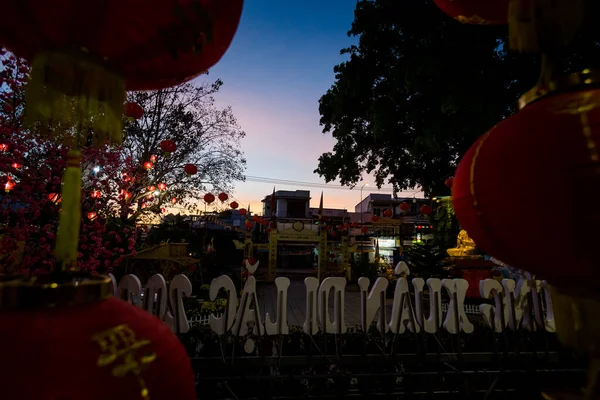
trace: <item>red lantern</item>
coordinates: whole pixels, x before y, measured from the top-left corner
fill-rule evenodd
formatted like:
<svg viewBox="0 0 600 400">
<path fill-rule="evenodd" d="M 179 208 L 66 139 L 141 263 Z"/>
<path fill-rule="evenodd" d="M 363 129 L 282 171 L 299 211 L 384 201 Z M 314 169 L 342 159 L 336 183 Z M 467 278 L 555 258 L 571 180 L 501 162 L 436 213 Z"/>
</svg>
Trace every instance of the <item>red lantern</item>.
<svg viewBox="0 0 600 400">
<path fill-rule="evenodd" d="M 166 213 L 166 208 L 162 207 L 160 209 L 161 213 Z"/>
<path fill-rule="evenodd" d="M 120 195 L 126 200 L 130 198 L 131 198 L 132 194 L 129 192 L 125 190 L 121 190 Z"/>
<path fill-rule="evenodd" d="M 271 228 L 266 228 L 265 232 L 266 230 L 266 233 L 270 233 L 271 232 Z"/>
<path fill-rule="evenodd" d="M 208 204 L 210 204 L 215 201 L 215 196 L 213 194 L 209 193 L 208 193 L 204 195 L 204 201 Z"/>
<path fill-rule="evenodd" d="M 142 209 L 148 208 L 150 206 L 146 203 L 142 203 L 141 206 Z"/>
<path fill-rule="evenodd" d="M 172 198 L 171 201 L 172 204 L 176 204 L 177 203 L 177 199 L 176 198 Z"/>
<path fill-rule="evenodd" d="M 159 190 L 164 191 L 167 189 L 167 185 L 166 184 L 161 182 L 157 186 Z"/>
<path fill-rule="evenodd" d="M 147 161 L 143 163 L 144 168 L 147 170 L 149 170 L 153 168 L 153 163 L 149 161 Z"/>
<path fill-rule="evenodd" d="M 347 230 L 348 229 L 350 228 L 350 224 L 349 223 L 345 223 L 344 225 L 343 223 L 343 229 Z"/>
<path fill-rule="evenodd" d="M 377 222 L 379 219 L 379 217 L 375 215 L 374 214 L 371 218 L 372 223 L 373 222 Z"/>
<path fill-rule="evenodd" d="M 218 199 L 222 202 L 223 202 L 227 201 L 229 197 L 228 196 L 226 193 L 221 193 L 218 195 Z"/>
<path fill-rule="evenodd" d="M 124 398 L 161 400 L 172 399 L 195 400 L 195 385 L 193 372 L 184 347 L 167 325 L 151 314 L 111 295 L 113 285 L 107 277 L 70 284 L 57 284 L 46 280 L 47 288 L 26 281 L 22 283 L 12 282 L 0 284 L 3 302 L 0 314 L 0 324 L 4 327 L 0 333 L 0 351 L 3 361 L 14 367 L 3 372 L 3 380 L 12 384 L 3 386 L 3 397 L 7 399 L 30 399 L 51 398 L 100 400 Z M 38 360 L 33 374 L 22 374 L 22 368 L 31 368 L 32 357 Z M 13 299 L 24 299 L 33 306 L 23 306 Z M 101 380 L 102 385 L 96 385 L 90 390 L 91 385 Z M 31 385 L 32 375 L 36 383 Z"/>
<path fill-rule="evenodd" d="M 147 191 L 152 192 L 154 192 L 156 189 L 156 187 L 152 185 L 151 185 L 147 187 Z"/>
<path fill-rule="evenodd" d="M 12 168 L 16 169 L 20 169 L 21 168 L 21 164 L 14 162 L 16 163 L 13 163 L 11 164 Z"/>
<path fill-rule="evenodd" d="M 95 212 L 88 212 L 87 215 L 88 219 L 90 219 L 92 221 L 96 219 L 97 217 L 97 213 Z"/>
<path fill-rule="evenodd" d="M 386 209 L 383 213 L 384 217 L 388 218 L 392 216 L 393 213 L 392 212 L 390 209 Z"/>
<path fill-rule="evenodd" d="M 161 150 L 167 154 L 167 155 L 176 151 L 177 147 L 176 143 L 172 140 L 168 139 L 167 140 L 163 140 L 160 144 Z"/>
<path fill-rule="evenodd" d="M 154 163 L 158 160 L 157 159 L 156 155 L 151 155 L 150 157 L 150 161 L 153 163 Z"/>
<path fill-rule="evenodd" d="M 426 215 L 430 215 L 432 212 L 433 211 L 431 206 L 427 205 L 424 205 L 420 207 L 420 213 Z"/>
<path fill-rule="evenodd" d="M 243 208 L 241 209 L 239 209 L 239 213 L 242 217 L 243 216 L 247 214 L 247 210 Z"/>
<path fill-rule="evenodd" d="M 185 164 L 184 169 L 185 173 L 189 176 L 195 175 L 198 171 L 198 169 L 196 165 L 192 164 Z"/>
<path fill-rule="evenodd" d="M 144 111 L 142 107 L 138 104 L 134 102 L 127 102 L 124 107 L 125 109 L 124 113 L 126 117 L 132 118 L 136 120 L 138 120 L 142 118 L 144 114 Z"/>
<path fill-rule="evenodd" d="M 434 0 L 434 3 L 446 14 L 462 23 L 484 25 L 508 24 L 508 16 L 509 0 L 490 0 L 486 1 L 474 0 Z"/>
<path fill-rule="evenodd" d="M 91 198 L 93 198 L 97 199 L 102 197 L 102 196 L 101 192 L 97 190 L 93 190 L 90 195 Z"/>
<path fill-rule="evenodd" d="M 0 151 L 2 152 L 6 152 L 8 149 L 8 145 L 3 143 L 0 143 Z"/>
<path fill-rule="evenodd" d="M 230 203 L 230 207 L 235 210 L 236 209 L 240 206 L 239 205 L 236 201 L 234 201 Z"/>
<path fill-rule="evenodd" d="M 56 204 L 60 203 L 62 199 L 61 198 L 60 194 L 55 193 L 51 193 L 49 194 L 48 195 L 48 201 L 49 199 L 52 203 Z"/>
<path fill-rule="evenodd" d="M 364 226 L 362 227 L 361 228 L 361 233 L 367 233 L 368 231 L 368 227 Z"/>
<path fill-rule="evenodd" d="M 252 229 L 253 225 L 253 223 L 249 221 L 248 220 L 245 224 L 246 229 L 248 230 Z"/>
<path fill-rule="evenodd" d="M 451 177 L 445 180 L 445 184 L 448 188 L 452 188 L 453 184 L 453 177 Z"/>
<path fill-rule="evenodd" d="M 598 247 L 599 232 L 594 228 L 600 221 L 600 211 L 595 207 L 583 207 L 582 202 L 600 198 L 599 158 L 596 150 L 600 139 L 600 88 L 551 94 L 527 105 L 519 112 L 499 123 L 475 143 L 459 163 L 453 185 L 453 204 L 460 223 L 479 247 L 488 254 L 512 266 L 530 271 L 557 285 L 580 287 L 596 281 L 600 273 L 597 263 L 599 254 Z M 536 230 L 521 239 L 524 223 Z M 589 74 L 582 74 L 577 83 L 591 78 Z M 534 206 L 524 208 L 523 199 Z"/>
<path fill-rule="evenodd" d="M 405 202 L 402 202 L 399 206 L 400 210 L 405 212 L 406 211 L 410 210 L 410 204 Z"/>
</svg>

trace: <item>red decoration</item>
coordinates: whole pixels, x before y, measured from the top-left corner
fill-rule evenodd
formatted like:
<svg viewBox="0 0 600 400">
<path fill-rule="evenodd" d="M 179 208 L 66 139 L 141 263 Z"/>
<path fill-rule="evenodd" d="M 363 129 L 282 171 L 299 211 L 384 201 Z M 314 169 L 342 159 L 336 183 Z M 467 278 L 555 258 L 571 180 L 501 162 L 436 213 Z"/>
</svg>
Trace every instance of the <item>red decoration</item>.
<svg viewBox="0 0 600 400">
<path fill-rule="evenodd" d="M 221 193 L 218 195 L 218 199 L 222 202 L 223 202 L 227 201 L 229 197 L 228 196 L 226 193 Z"/>
<path fill-rule="evenodd" d="M 410 210 L 410 204 L 405 202 L 402 202 L 399 206 L 400 210 L 402 211 L 406 211 Z"/>
<path fill-rule="evenodd" d="M 88 219 L 93 220 L 95 220 L 97 217 L 97 213 L 95 212 L 88 212 L 87 215 Z"/>
<path fill-rule="evenodd" d="M 176 198 L 172 198 L 171 201 L 172 204 L 176 204 L 177 203 L 177 199 Z"/>
<path fill-rule="evenodd" d="M 151 185 L 147 187 L 147 191 L 152 192 L 154 192 L 156 189 L 156 187 L 152 185 Z"/>
<path fill-rule="evenodd" d="M 597 147 L 600 142 L 600 89 L 553 94 L 529 104 L 519 112 L 499 123 L 473 145 L 458 165 L 453 184 L 453 204 L 460 224 L 483 251 L 509 265 L 532 272 L 556 285 L 579 287 L 591 282 L 596 282 L 600 274 L 598 267 L 598 234 L 594 228 L 600 220 L 600 209 L 585 204 L 600 198 L 600 175 L 598 171 Z M 534 231 L 524 236 L 523 226 L 533 227 Z"/>
<path fill-rule="evenodd" d="M 6 152 L 8 149 L 8 145 L 3 143 L 0 143 L 0 151 L 2 152 Z"/>
<path fill-rule="evenodd" d="M 186 174 L 190 176 L 195 175 L 198 171 L 198 169 L 196 165 L 192 164 L 187 164 L 184 166 L 184 170 Z"/>
<path fill-rule="evenodd" d="M 157 186 L 159 190 L 164 191 L 167 189 L 167 185 L 164 183 L 162 182 L 157 185 Z"/>
<path fill-rule="evenodd" d="M 391 210 L 390 209 L 386 209 L 383 213 L 384 217 L 388 218 L 392 216 L 393 214 Z"/>
<path fill-rule="evenodd" d="M 14 162 L 16 163 L 12 163 L 11 166 L 11 167 L 15 169 L 19 169 L 21 168 L 21 164 Z"/>
<path fill-rule="evenodd" d="M 427 205 L 424 205 L 420 207 L 420 213 L 426 215 L 430 215 L 432 212 L 433 211 L 431 206 Z"/>
<path fill-rule="evenodd" d="M 57 204 L 61 202 L 62 199 L 61 198 L 60 194 L 55 193 L 51 193 L 49 194 L 48 195 L 48 200 L 49 200 L 53 203 Z"/>
<path fill-rule="evenodd" d="M 177 147 L 176 143 L 172 140 L 168 139 L 167 140 L 163 140 L 160 144 L 161 150 L 167 154 L 172 153 L 176 151 Z"/>
<path fill-rule="evenodd" d="M 167 208 L 161 207 L 160 209 L 161 213 L 166 213 L 167 210 L 165 209 Z"/>
<path fill-rule="evenodd" d="M 243 208 L 241 209 L 239 209 L 239 213 L 242 217 L 243 216 L 247 214 L 247 210 Z"/>
<path fill-rule="evenodd" d="M 142 107 L 138 104 L 134 102 L 127 102 L 125 105 L 125 110 L 124 112 L 125 116 L 138 120 L 142 118 L 144 114 L 144 111 Z"/>
<path fill-rule="evenodd" d="M 143 163 L 144 168 L 147 170 L 149 170 L 153 168 L 153 163 L 149 161 L 147 161 Z"/>
<path fill-rule="evenodd" d="M 234 201 L 230 203 L 230 207 L 235 210 L 236 209 L 240 206 L 239 205 L 236 201 Z"/>
<path fill-rule="evenodd" d="M 508 14 L 509 0 L 489 0 L 485 1 L 475 0 L 434 0 L 434 3 L 446 14 L 462 23 L 484 25 L 508 24 Z"/>
<path fill-rule="evenodd" d="M 6 182 L 4 186 L 5 186 L 5 192 L 7 193 L 14 189 L 14 188 L 16 185 L 15 181 L 11 178 L 9 177 Z"/>
<path fill-rule="evenodd" d="M 158 160 L 157 159 L 156 155 L 151 155 L 150 157 L 150 161 L 153 163 L 154 163 Z"/>
<path fill-rule="evenodd" d="M 213 194 L 209 193 L 208 193 L 204 195 L 204 201 L 208 204 L 210 204 L 215 201 L 215 196 Z"/>
<path fill-rule="evenodd" d="M 453 182 L 454 178 L 452 177 L 449 178 L 445 180 L 445 184 L 448 188 L 452 188 L 453 184 Z"/>
<path fill-rule="evenodd" d="M 3 387 L 3 397 L 7 399 L 33 399 L 50 398 L 100 400 L 124 398 L 141 400 L 142 381 L 148 391 L 148 398 L 154 400 L 169 399 L 196 400 L 194 377 L 188 356 L 180 340 L 171 332 L 166 324 L 147 312 L 111 296 L 104 300 L 83 304 L 26 310 L 4 311 L 0 314 L 0 324 L 5 327 L 0 335 L 0 351 L 3 361 L 14 367 L 3 372 L 3 379 L 12 384 Z M 115 373 L 115 367 L 122 365 L 127 355 L 114 354 L 116 349 L 132 349 L 130 363 L 139 362 L 143 365 L 139 379 L 133 371 L 121 376 Z M 36 385 L 31 384 L 32 375 L 22 374 L 23 368 L 31 368 L 31 357 L 37 359 L 36 368 L 46 372 L 35 374 Z M 140 359 L 144 356 L 150 356 L 144 366 Z M 56 350 L 61 354 L 58 358 L 54 356 Z M 93 382 L 103 382 L 99 386 Z"/>
<path fill-rule="evenodd" d="M 373 222 L 377 222 L 379 219 L 379 217 L 375 215 L 374 214 L 371 218 L 372 223 Z"/>
<path fill-rule="evenodd" d="M 350 224 L 349 223 L 345 223 L 344 225 L 343 223 L 343 229 L 347 230 L 348 229 L 350 228 Z"/>
<path fill-rule="evenodd" d="M 361 228 L 361 233 L 367 233 L 368 231 L 368 227 L 364 226 L 362 227 Z"/>
<path fill-rule="evenodd" d="M 245 224 L 246 229 L 248 229 L 248 230 L 252 229 L 253 225 L 253 223 L 249 221 L 248 220 Z"/>
<path fill-rule="evenodd" d="M 93 198 L 97 199 L 102 197 L 102 196 L 101 192 L 97 190 L 93 190 L 90 195 L 91 198 Z"/>
</svg>

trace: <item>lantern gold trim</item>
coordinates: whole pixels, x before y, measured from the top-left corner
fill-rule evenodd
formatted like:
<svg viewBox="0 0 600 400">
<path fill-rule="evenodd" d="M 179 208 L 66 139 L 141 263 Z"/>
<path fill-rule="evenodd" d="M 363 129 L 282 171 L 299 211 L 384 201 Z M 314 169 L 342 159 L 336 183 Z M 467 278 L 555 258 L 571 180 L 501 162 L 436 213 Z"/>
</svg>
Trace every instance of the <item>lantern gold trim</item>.
<svg viewBox="0 0 600 400">
<path fill-rule="evenodd" d="M 113 294 L 113 286 L 110 278 L 103 276 L 79 278 L 73 278 L 67 281 L 56 281 L 41 277 L 28 278 L 21 276 L 2 276 L 0 280 L 0 311 L 15 309 L 40 308 L 83 304 L 105 299 Z"/>
</svg>

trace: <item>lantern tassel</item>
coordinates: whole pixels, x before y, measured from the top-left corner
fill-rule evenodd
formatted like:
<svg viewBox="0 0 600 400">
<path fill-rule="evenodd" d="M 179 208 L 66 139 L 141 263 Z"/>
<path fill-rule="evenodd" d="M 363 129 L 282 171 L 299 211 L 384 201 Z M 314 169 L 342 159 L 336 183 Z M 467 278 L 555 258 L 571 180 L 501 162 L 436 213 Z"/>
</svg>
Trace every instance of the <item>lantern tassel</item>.
<svg viewBox="0 0 600 400">
<path fill-rule="evenodd" d="M 81 153 L 76 150 L 70 150 L 68 154 L 68 159 L 63 178 L 62 193 L 62 206 L 56 242 L 55 256 L 57 260 L 62 266 L 63 269 L 75 262 L 77 259 L 77 252 L 81 220 L 81 170 L 80 165 Z"/>
<path fill-rule="evenodd" d="M 94 59 L 84 50 L 77 52 L 41 52 L 33 59 L 30 77 L 26 92 L 25 124 L 36 129 L 44 135 L 68 145 L 79 145 L 72 142 L 73 136 L 64 134 L 69 129 L 58 129 L 62 123 L 67 127 L 81 127 L 92 131 L 91 145 L 102 145 L 108 142 L 120 144 L 122 139 L 123 104 L 125 100 L 125 86 L 123 78 L 105 67 L 100 61 Z"/>
</svg>

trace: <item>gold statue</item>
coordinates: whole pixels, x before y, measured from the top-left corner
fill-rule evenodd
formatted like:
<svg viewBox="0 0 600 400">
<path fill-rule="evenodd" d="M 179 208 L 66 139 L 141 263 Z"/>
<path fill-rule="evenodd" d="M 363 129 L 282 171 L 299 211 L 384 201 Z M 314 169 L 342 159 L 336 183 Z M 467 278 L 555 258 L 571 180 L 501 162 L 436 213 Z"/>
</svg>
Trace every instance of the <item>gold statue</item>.
<svg viewBox="0 0 600 400">
<path fill-rule="evenodd" d="M 474 241 L 470 238 L 466 230 L 462 229 L 458 234 L 457 243 L 457 248 L 452 248 L 447 250 L 448 255 L 452 257 L 462 257 L 474 255 L 476 254 L 476 245 Z"/>
</svg>

